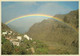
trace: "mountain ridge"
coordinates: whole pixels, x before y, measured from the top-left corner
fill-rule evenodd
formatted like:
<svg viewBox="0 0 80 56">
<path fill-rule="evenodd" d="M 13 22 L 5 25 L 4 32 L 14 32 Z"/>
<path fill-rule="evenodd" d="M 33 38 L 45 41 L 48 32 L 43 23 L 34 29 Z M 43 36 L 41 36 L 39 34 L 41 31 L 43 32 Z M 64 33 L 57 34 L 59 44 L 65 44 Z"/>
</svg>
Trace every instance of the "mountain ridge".
<svg viewBox="0 0 80 56">
<path fill-rule="evenodd" d="M 78 14 L 79 10 L 75 10 L 73 11 L 72 11 L 67 14 L 58 14 L 54 16 L 57 17 L 61 19 L 65 22 L 73 26 L 78 30 L 79 26 L 79 18 L 78 20 L 79 16 L 79 12 Z M 71 16 L 72 16 L 72 17 L 71 18 Z M 73 19 L 74 19 L 74 20 L 73 21 Z"/>
<path fill-rule="evenodd" d="M 26 34 L 28 34 L 28 36 L 32 37 L 34 39 L 42 41 L 48 45 L 51 46 L 55 47 L 56 45 L 56 48 L 62 48 L 63 49 L 62 47 L 66 48 L 64 49 L 68 48 L 67 50 L 69 53 L 71 49 L 71 54 L 72 53 L 76 53 L 77 52 L 78 54 L 78 49 L 77 51 L 78 47 L 78 32 L 76 32 L 71 28 L 65 24 L 61 22 L 51 19 L 46 19 L 48 20 L 44 20 L 41 22 L 37 23 L 32 26 Z M 76 28 L 78 31 L 78 27 L 75 26 L 78 26 L 78 13 L 76 11 L 78 10 L 74 11 L 73 11 L 67 14 L 65 14 L 64 18 L 63 16 L 63 21 L 68 24 L 70 24 Z M 74 47 L 76 48 L 74 50 L 73 46 Z M 70 49 L 71 46 L 72 48 Z"/>
</svg>

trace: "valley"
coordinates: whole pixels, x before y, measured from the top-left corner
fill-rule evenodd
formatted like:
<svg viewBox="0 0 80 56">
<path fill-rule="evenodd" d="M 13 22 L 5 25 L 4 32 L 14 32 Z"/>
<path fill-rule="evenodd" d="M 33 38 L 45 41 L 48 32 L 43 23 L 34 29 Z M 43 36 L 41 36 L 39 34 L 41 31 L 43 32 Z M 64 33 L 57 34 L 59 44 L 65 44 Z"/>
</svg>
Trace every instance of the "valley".
<svg viewBox="0 0 80 56">
<path fill-rule="evenodd" d="M 2 35 L 2 43 L 1 41 L 2 47 L 2 54 L 78 54 L 79 46 L 79 33 L 78 33 L 79 31 L 79 27 L 78 22 L 79 24 L 78 10 L 74 10 L 76 11 L 71 11 L 70 13 L 63 15 L 55 15 L 55 17 L 57 17 L 63 20 L 63 22 L 52 19 L 47 19 L 40 22 L 34 24 L 30 27 L 29 31 L 24 33 L 25 34 L 21 34 L 13 30 L 3 23 L 2 23 L 1 27 L 2 26 L 1 30 L 2 29 L 1 33 Z M 9 50 L 7 49 L 8 47 L 9 49 Z M 17 52 L 14 51 L 18 50 L 17 51 Z"/>
</svg>

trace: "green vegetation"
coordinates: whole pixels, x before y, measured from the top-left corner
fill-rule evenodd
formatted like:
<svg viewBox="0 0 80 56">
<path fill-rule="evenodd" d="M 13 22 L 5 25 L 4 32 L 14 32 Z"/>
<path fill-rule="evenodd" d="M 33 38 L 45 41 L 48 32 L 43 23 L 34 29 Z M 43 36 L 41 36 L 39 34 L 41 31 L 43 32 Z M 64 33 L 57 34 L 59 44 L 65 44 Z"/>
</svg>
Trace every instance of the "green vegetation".
<svg viewBox="0 0 80 56">
<path fill-rule="evenodd" d="M 18 54 L 16 55 L 23 54 L 21 55 L 28 54 L 48 54 L 48 46 L 47 46 L 41 42 L 37 40 L 38 41 L 34 40 L 31 41 L 24 38 L 23 41 L 20 42 L 20 46 L 15 46 L 8 40 L 6 40 L 3 36 L 2 38 L 2 54 Z M 32 50 L 29 48 L 33 47 L 35 52 L 36 53 L 32 53 Z"/>
<path fill-rule="evenodd" d="M 11 54 L 13 49 L 12 42 L 11 44 L 8 39 L 7 41 L 3 36 L 2 38 L 2 47 L 1 51 L 2 49 L 2 54 Z"/>
</svg>

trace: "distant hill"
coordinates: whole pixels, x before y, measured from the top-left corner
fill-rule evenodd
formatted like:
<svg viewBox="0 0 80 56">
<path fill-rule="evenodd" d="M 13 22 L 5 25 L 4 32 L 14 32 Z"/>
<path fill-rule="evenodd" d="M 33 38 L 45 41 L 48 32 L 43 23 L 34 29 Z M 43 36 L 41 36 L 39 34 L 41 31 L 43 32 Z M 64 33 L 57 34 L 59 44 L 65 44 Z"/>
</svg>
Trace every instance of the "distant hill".
<svg viewBox="0 0 80 56">
<path fill-rule="evenodd" d="M 48 45 L 49 45 L 52 51 L 52 52 L 60 54 L 59 53 L 67 52 L 73 54 L 77 54 L 78 52 L 78 32 L 75 31 L 75 30 L 64 23 L 50 19 L 46 19 L 48 20 L 43 20 L 42 22 L 34 24 L 26 34 L 28 34 L 28 36 L 32 37 L 34 39 L 42 41 Z M 65 22 L 72 25 L 76 28 L 78 29 L 78 15 L 77 11 L 73 11 L 67 14 L 62 16 L 62 14 L 61 17 L 59 15 L 60 18 L 62 17 L 62 18 L 64 21 Z"/>
</svg>

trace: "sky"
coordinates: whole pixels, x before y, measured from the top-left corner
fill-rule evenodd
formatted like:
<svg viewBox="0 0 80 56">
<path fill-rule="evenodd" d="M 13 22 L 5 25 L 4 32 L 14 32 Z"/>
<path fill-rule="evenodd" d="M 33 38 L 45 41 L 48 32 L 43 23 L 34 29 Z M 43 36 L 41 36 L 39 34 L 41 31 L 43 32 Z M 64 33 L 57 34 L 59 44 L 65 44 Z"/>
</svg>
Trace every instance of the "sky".
<svg viewBox="0 0 80 56">
<path fill-rule="evenodd" d="M 25 15 L 32 14 L 45 14 L 53 16 L 57 14 L 65 14 L 70 12 L 71 11 L 79 9 L 78 8 L 78 2 L 76 1 L 64 1 L 66 2 L 62 1 L 64 2 L 60 1 L 57 2 L 53 1 L 49 1 L 43 2 L 44 1 L 35 2 L 37 1 L 33 1 L 29 2 L 2 2 L 2 6 L 1 4 L 2 8 L 1 7 L 2 11 L 2 22 L 4 23 L 14 18 Z M 14 29 L 19 32 L 23 32 L 28 31 L 31 26 L 35 23 L 38 22 L 40 22 L 44 19 L 48 19 L 45 17 L 38 17 L 34 16 L 36 17 L 29 17 L 23 18 L 19 20 L 17 20 L 8 24 L 8 26 Z M 23 30 L 24 27 L 25 30 Z"/>
</svg>

